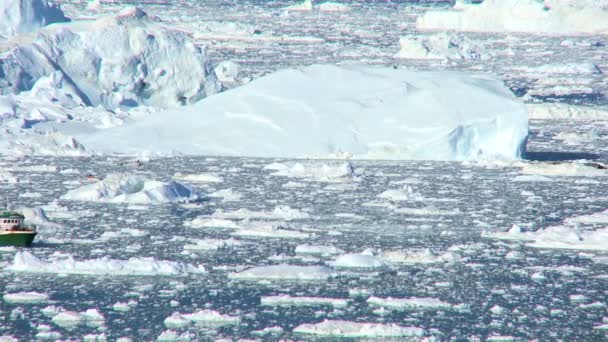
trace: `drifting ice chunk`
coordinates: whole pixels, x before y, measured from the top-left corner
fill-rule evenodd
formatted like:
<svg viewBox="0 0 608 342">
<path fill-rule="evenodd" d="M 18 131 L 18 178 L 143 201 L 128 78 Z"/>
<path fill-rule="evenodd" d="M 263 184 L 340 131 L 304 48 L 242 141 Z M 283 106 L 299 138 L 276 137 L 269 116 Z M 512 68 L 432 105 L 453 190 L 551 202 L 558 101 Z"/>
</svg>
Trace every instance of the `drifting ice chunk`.
<svg viewBox="0 0 608 342">
<path fill-rule="evenodd" d="M 289 6 L 284 8 L 284 10 L 291 11 L 312 11 L 313 7 L 312 0 L 304 0 L 303 2 Z"/>
<path fill-rule="evenodd" d="M 295 333 L 324 336 L 352 338 L 377 338 L 400 337 L 421 337 L 425 335 L 425 330 L 415 327 L 404 327 L 394 324 L 366 323 L 354 322 L 339 320 L 324 320 L 323 322 L 312 324 L 304 324 L 300 325 L 294 329 Z"/>
<path fill-rule="evenodd" d="M 149 150 L 159 154 L 171 154 L 178 150 L 181 154 L 289 157 L 316 156 L 322 157 L 351 154 L 361 158 L 459 160 L 486 158 L 516 159 L 522 157 L 528 132 L 528 121 L 524 107 L 501 82 L 487 76 L 473 75 L 456 72 L 427 72 L 372 66 L 353 66 L 314 65 L 300 68 L 283 70 L 255 80 L 245 85 L 205 99 L 190 107 L 176 111 L 158 113 L 134 124 L 106 130 L 90 135 L 75 136 L 89 149 L 139 154 Z"/>
<path fill-rule="evenodd" d="M 381 307 L 398 310 L 412 310 L 416 311 L 433 310 L 448 310 L 452 309 L 452 305 L 450 303 L 444 302 L 436 298 L 394 298 L 390 297 L 386 298 L 370 297 L 367 301 L 368 304 Z"/>
<path fill-rule="evenodd" d="M 608 12 L 605 5 L 589 6 L 593 2 L 589 1 L 580 6 L 581 1 L 550 1 L 552 2 L 533 0 L 485 0 L 480 4 L 468 4 L 460 1 L 456 10 L 447 11 L 443 10 L 428 11 L 417 19 L 416 25 L 418 29 L 433 29 L 490 32 L 524 32 L 536 34 L 543 33 L 558 33 L 562 34 L 581 33 L 608 33 Z M 601 3 L 599 0 L 594 3 Z"/>
<path fill-rule="evenodd" d="M 57 22 L 65 22 L 70 21 L 64 15 L 60 8 L 54 5 L 49 5 L 47 0 L 2 0 L 0 3 L 0 41 L 21 33 L 33 32 L 46 25 Z"/>
<path fill-rule="evenodd" d="M 27 304 L 46 302 L 48 299 L 48 294 L 35 292 L 22 292 L 18 293 L 8 293 L 3 295 L 4 301 L 8 303 Z"/>
<path fill-rule="evenodd" d="M 523 174 L 545 176 L 581 177 L 608 177 L 608 170 L 597 166 L 593 164 L 589 164 L 581 162 L 561 163 L 545 163 L 540 162 L 536 163 L 524 164 L 521 171 Z"/>
<path fill-rule="evenodd" d="M 438 33 L 430 36 L 400 37 L 400 50 L 395 56 L 396 58 L 417 59 L 457 59 L 474 60 L 485 59 L 491 55 L 483 45 L 462 35 L 442 33 Z"/>
<path fill-rule="evenodd" d="M 595 230 L 585 231 L 576 227 L 566 226 L 554 226 L 542 229 L 535 232 L 523 232 L 511 229 L 507 232 L 484 232 L 482 236 L 495 239 L 512 240 L 521 240 L 528 241 L 527 245 L 533 247 L 539 248 L 562 249 L 587 250 L 608 251 L 608 228 L 602 228 Z"/>
<path fill-rule="evenodd" d="M 608 120 L 608 110 L 600 108 L 594 107 L 556 103 L 544 103 L 540 104 L 526 104 L 530 119 L 567 119 L 590 120 Z"/>
<path fill-rule="evenodd" d="M 70 255 L 66 259 L 46 261 L 41 260 L 27 251 L 16 253 L 12 264 L 5 269 L 16 272 L 45 273 L 72 274 L 113 275 L 127 276 L 132 275 L 175 275 L 193 273 L 205 273 L 204 266 L 195 266 L 178 262 L 158 260 L 151 258 L 131 258 L 127 260 L 119 260 L 104 258 L 77 261 Z"/>
<path fill-rule="evenodd" d="M 345 254 L 338 257 L 332 265 L 338 268 L 344 268 L 367 269 L 380 269 L 385 268 L 390 265 L 388 262 L 369 253 L 364 252 L 360 254 Z"/>
<path fill-rule="evenodd" d="M 262 279 L 273 280 L 302 280 L 306 281 L 319 280 L 325 280 L 330 277 L 333 273 L 331 269 L 323 266 L 307 266 L 285 265 L 274 265 L 270 266 L 264 266 L 254 267 L 238 273 L 231 274 L 230 277 L 235 279 L 248 280 Z"/>
<path fill-rule="evenodd" d="M 324 163 L 320 164 L 312 163 L 304 164 L 297 162 L 292 165 L 277 163 L 273 163 L 268 165 L 263 169 L 274 170 L 273 176 L 279 176 L 301 178 L 310 181 L 333 182 L 340 182 L 353 178 L 355 173 L 352 164 L 348 162 L 337 165 L 331 165 Z"/>
<path fill-rule="evenodd" d="M 261 298 L 261 305 L 264 306 L 320 306 L 325 305 L 332 306 L 336 308 L 344 308 L 348 306 L 348 300 L 344 299 L 333 298 L 313 297 L 297 297 L 286 295 L 279 295 L 277 296 L 265 296 Z"/>
<path fill-rule="evenodd" d="M 176 182 L 169 182 L 165 183 L 147 179 L 141 176 L 128 174 L 110 174 L 104 179 L 93 184 L 86 185 L 76 189 L 70 190 L 60 198 L 70 200 L 122 203 L 152 203 L 185 202 L 199 199 L 199 195 L 189 186 Z"/>
</svg>

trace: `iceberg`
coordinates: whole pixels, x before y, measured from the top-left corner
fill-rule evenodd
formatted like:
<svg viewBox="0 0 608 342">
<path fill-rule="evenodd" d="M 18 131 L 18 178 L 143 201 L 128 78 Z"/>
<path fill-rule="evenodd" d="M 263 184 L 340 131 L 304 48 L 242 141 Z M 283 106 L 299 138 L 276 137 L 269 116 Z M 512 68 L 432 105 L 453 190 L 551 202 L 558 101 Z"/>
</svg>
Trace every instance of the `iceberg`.
<svg viewBox="0 0 608 342">
<path fill-rule="evenodd" d="M 0 94 L 16 94 L 33 89 L 37 82 L 53 75 L 52 82 L 44 81 L 49 92 L 65 92 L 78 105 L 101 106 L 109 110 L 146 105 L 161 107 L 169 107 L 193 103 L 210 94 L 216 93 L 220 87 L 206 53 L 194 44 L 185 33 L 169 29 L 160 22 L 136 7 L 129 7 L 115 15 L 103 17 L 91 22 L 85 21 L 52 25 L 39 30 L 35 36 L 10 41 L 0 54 Z M 37 94 L 42 91 L 38 83 Z"/>
<path fill-rule="evenodd" d="M 98 152 L 132 154 L 150 153 L 160 155 L 215 155 L 273 157 L 318 157 L 353 156 L 358 158 L 379 159 L 469 160 L 482 158 L 519 159 L 524 151 L 528 132 L 528 119 L 524 105 L 499 81 L 489 76 L 447 71 L 426 72 L 380 66 L 348 65 L 313 65 L 305 67 L 286 69 L 255 80 L 245 85 L 204 99 L 192 106 L 156 113 L 133 124 L 74 136 L 87 148 Z"/>
<path fill-rule="evenodd" d="M 47 0 L 3 0 L 0 4 L 0 41 L 9 39 L 13 36 L 23 33 L 33 32 L 41 27 L 58 22 L 68 22 L 69 20 L 64 14 L 58 6 L 48 3 Z"/>
<path fill-rule="evenodd" d="M 602 34 L 608 33 L 608 6 L 605 1 L 581 1 L 569 0 L 561 1 L 517 0 L 486 0 L 479 4 L 458 1 L 454 10 L 444 10 L 428 11 L 417 19 L 416 26 L 418 30 L 447 30 L 493 32 L 522 32 L 534 34 L 572 34 L 579 33 Z"/>
<path fill-rule="evenodd" d="M 409 59 L 435 59 L 446 60 L 450 59 L 463 60 L 484 60 L 489 59 L 493 55 L 482 43 L 469 38 L 462 34 L 458 34 L 442 32 L 425 36 L 406 36 L 399 38 L 400 50 L 395 56 L 396 58 Z"/>
<path fill-rule="evenodd" d="M 166 182 L 162 182 L 148 179 L 138 175 L 116 173 L 114 174 L 109 174 L 106 178 L 95 183 L 86 185 L 69 191 L 60 198 L 67 200 L 118 203 L 156 203 L 185 202 L 197 200 L 201 197 L 196 191 L 189 186 L 174 181 Z"/>
</svg>

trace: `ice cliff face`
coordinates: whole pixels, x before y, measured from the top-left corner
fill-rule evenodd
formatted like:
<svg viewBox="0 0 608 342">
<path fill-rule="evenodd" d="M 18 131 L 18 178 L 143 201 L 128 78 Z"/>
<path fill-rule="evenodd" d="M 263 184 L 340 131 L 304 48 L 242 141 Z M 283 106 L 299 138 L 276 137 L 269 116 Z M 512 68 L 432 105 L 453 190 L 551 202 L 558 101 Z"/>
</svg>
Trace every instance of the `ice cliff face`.
<svg viewBox="0 0 608 342">
<path fill-rule="evenodd" d="M 219 85 L 205 52 L 193 44 L 186 34 L 169 29 L 138 8 L 128 8 L 114 16 L 104 17 L 94 21 L 55 25 L 41 29 L 35 37 L 10 43 L 6 51 L 0 54 L 0 94 L 15 94 L 32 89 L 41 80 L 53 74 L 53 91 L 69 93 L 71 99 L 86 106 L 101 106 L 110 110 L 141 105 L 168 107 L 192 103 L 218 91 Z"/>
<path fill-rule="evenodd" d="M 205 99 L 190 107 L 154 115 L 143 121 L 117 128 L 76 136 L 88 148 L 100 151 L 138 154 L 145 152 L 165 154 L 179 153 L 184 154 L 283 157 L 322 157 L 350 154 L 360 158 L 459 160 L 486 158 L 521 158 L 528 132 L 528 122 L 525 108 L 502 83 L 489 77 L 455 72 L 425 72 L 385 67 L 315 65 L 308 67 L 283 70 L 253 81 L 245 85 Z"/>
<path fill-rule="evenodd" d="M 458 0 L 454 10 L 447 11 L 443 10 L 430 11 L 418 18 L 416 25 L 418 29 L 494 32 L 522 32 L 542 34 L 608 33 L 608 2 L 601 0 L 597 1 L 587 0 L 486 0 L 479 4 L 473 4 Z"/>
<path fill-rule="evenodd" d="M 64 15 L 60 8 L 47 2 L 47 0 L 2 0 L 0 3 L 0 41 L 4 40 L 21 33 L 33 32 L 42 27 L 52 23 L 70 21 Z"/>
</svg>

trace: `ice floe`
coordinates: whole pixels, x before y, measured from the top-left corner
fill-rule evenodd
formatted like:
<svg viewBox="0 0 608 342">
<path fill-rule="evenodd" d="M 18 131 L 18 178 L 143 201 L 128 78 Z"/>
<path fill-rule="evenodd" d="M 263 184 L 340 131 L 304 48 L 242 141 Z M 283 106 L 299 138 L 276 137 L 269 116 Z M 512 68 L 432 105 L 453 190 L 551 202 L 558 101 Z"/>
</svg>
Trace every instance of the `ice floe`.
<svg viewBox="0 0 608 342">
<path fill-rule="evenodd" d="M 428 11 L 417 19 L 416 24 L 417 29 L 473 31 L 488 32 L 524 32 L 534 34 L 562 34 L 585 33 L 608 33 L 608 9 L 596 6 L 580 5 L 573 1 L 553 1 L 548 5 L 546 1 L 528 0 L 486 0 L 481 3 L 468 3 L 460 0 L 456 9 L 452 10 L 436 10 Z"/>
<path fill-rule="evenodd" d="M 215 174 L 209 173 L 188 174 L 176 173 L 174 176 L 175 179 L 196 183 L 220 183 L 224 182 L 224 178 Z"/>
<path fill-rule="evenodd" d="M 322 266 L 304 266 L 281 264 L 282 265 L 261 266 L 253 267 L 237 273 L 229 274 L 230 278 L 241 280 L 274 280 L 278 281 L 285 280 L 314 281 L 321 280 L 325 280 L 332 276 L 334 273 L 330 268 Z"/>
<path fill-rule="evenodd" d="M 16 293 L 5 293 L 3 296 L 4 301 L 8 303 L 15 304 L 34 304 L 46 302 L 49 298 L 48 294 L 44 293 L 34 292 L 20 292 Z"/>
<path fill-rule="evenodd" d="M 201 216 L 186 222 L 183 224 L 188 227 L 195 228 L 219 228 L 234 229 L 238 229 L 242 227 L 236 222 L 228 219 L 210 218 L 207 216 Z"/>
<path fill-rule="evenodd" d="M 169 328 L 183 328 L 191 324 L 194 324 L 198 326 L 204 326 L 219 327 L 229 325 L 237 325 L 240 321 L 240 317 L 236 316 L 224 315 L 216 311 L 210 310 L 200 310 L 193 313 L 189 314 L 175 312 L 164 320 L 164 324 Z"/>
<path fill-rule="evenodd" d="M 559 226 L 553 226 L 534 231 L 522 231 L 519 226 L 515 225 L 506 232 L 484 232 L 482 236 L 494 239 L 515 240 L 520 240 L 525 242 L 530 247 L 554 249 L 576 249 L 585 250 L 608 251 L 608 228 L 586 229 L 581 228 L 576 225 L 571 226 L 567 225 Z"/>
<path fill-rule="evenodd" d="M 326 1 L 328 2 L 323 2 L 317 5 L 318 10 L 322 12 L 347 12 L 351 10 L 351 7 L 346 4 L 336 2 Z"/>
<path fill-rule="evenodd" d="M 312 0 L 304 0 L 300 3 L 299 3 L 285 7 L 284 10 L 289 11 L 312 11 L 313 7 L 313 3 Z"/>
<path fill-rule="evenodd" d="M 205 268 L 201 265 L 196 266 L 179 262 L 161 260 L 157 260 L 153 258 L 145 258 L 141 257 L 124 260 L 112 259 L 105 257 L 95 259 L 81 260 L 77 260 L 71 255 L 59 258 L 53 258 L 46 261 L 39 258 L 27 251 L 20 251 L 15 254 L 12 264 L 5 269 L 15 272 L 40 273 L 71 274 L 99 275 L 112 276 L 159 276 L 180 275 L 194 273 L 206 273 Z"/>
<path fill-rule="evenodd" d="M 310 238 L 311 234 L 291 229 L 290 229 L 279 224 L 275 224 L 263 222 L 257 222 L 248 221 L 244 222 L 241 222 L 241 228 L 231 233 L 232 236 L 247 237 L 279 238 L 304 239 Z"/>
<path fill-rule="evenodd" d="M 589 120 L 608 120 L 608 108 L 586 106 L 580 105 L 573 105 L 561 103 L 543 103 L 541 104 L 526 104 L 528 114 L 531 119 L 566 119 Z"/>
<path fill-rule="evenodd" d="M 383 192 L 377 196 L 378 198 L 385 199 L 393 201 L 423 201 L 424 197 L 418 193 L 414 191 L 412 187 L 406 184 L 403 188 L 399 189 L 390 189 Z"/>
<path fill-rule="evenodd" d="M 381 307 L 389 309 L 405 311 L 407 310 L 416 311 L 441 310 L 449 310 L 453 309 L 453 305 L 435 298 L 424 297 L 420 298 L 419 297 L 407 298 L 395 298 L 389 297 L 385 298 L 375 297 L 371 297 L 367 299 L 367 303 L 373 306 Z"/>
<path fill-rule="evenodd" d="M 288 206 L 280 205 L 275 207 L 272 211 L 256 211 L 245 209 L 240 209 L 233 211 L 225 211 L 221 209 L 216 210 L 210 217 L 216 219 L 256 219 L 279 220 L 283 220 L 288 221 L 306 219 L 311 216 L 307 213 L 299 209 L 290 207 Z"/>
<path fill-rule="evenodd" d="M 400 50 L 395 56 L 396 58 L 415 59 L 439 59 L 443 60 L 452 59 L 477 60 L 482 60 L 487 59 L 493 56 L 482 43 L 471 39 L 461 34 L 449 33 L 444 32 L 425 36 L 409 36 L 401 37 L 399 41 L 400 45 Z"/>
<path fill-rule="evenodd" d="M 321 322 L 313 324 L 304 324 L 297 326 L 294 330 L 295 333 L 337 338 L 341 337 L 346 338 L 384 338 L 407 337 L 423 337 L 426 333 L 424 329 L 415 327 L 403 327 L 399 325 L 391 323 L 384 324 L 382 323 L 369 323 L 355 322 L 340 320 L 325 320 Z"/>
<path fill-rule="evenodd" d="M 439 254 L 433 252 L 429 249 L 407 249 L 409 250 L 404 250 L 382 251 L 381 257 L 388 262 L 400 264 L 423 264 L 446 263 L 458 262 L 461 258 L 458 254 L 450 251 Z"/>
<path fill-rule="evenodd" d="M 233 239 L 190 239 L 188 244 L 184 245 L 184 250 L 189 250 L 198 251 L 196 250 L 205 251 L 211 251 L 223 248 L 229 248 L 241 245 L 243 242 Z"/>
<path fill-rule="evenodd" d="M 295 254 L 306 254 L 319 255 L 328 256 L 332 255 L 341 254 L 345 251 L 332 245 L 320 245 L 306 244 L 302 244 L 295 247 Z"/>
<path fill-rule="evenodd" d="M 319 306 L 324 305 L 331 306 L 337 308 L 344 308 L 348 306 L 349 300 L 345 299 L 332 298 L 314 297 L 299 297 L 287 295 L 278 295 L 276 296 L 263 296 L 261 299 L 261 305 L 268 306 Z"/>
<path fill-rule="evenodd" d="M 337 268 L 367 269 L 380 269 L 388 267 L 390 264 L 389 262 L 379 257 L 374 256 L 371 251 L 365 251 L 361 253 L 346 254 L 338 256 L 335 261 L 330 264 Z"/>
<path fill-rule="evenodd" d="M 352 155 L 363 158 L 384 159 L 436 159 L 461 160 L 487 158 L 521 159 L 528 133 L 528 119 L 523 105 L 503 83 L 487 75 L 476 75 L 454 72 L 427 72 L 396 68 L 355 65 L 313 65 L 304 67 L 281 70 L 255 80 L 243 86 L 206 98 L 187 108 L 158 113 L 131 124 L 90 134 L 74 135 L 86 148 L 98 151 L 138 154 L 148 151 L 158 154 L 215 155 L 274 157 L 324 157 L 340 155 Z"/>
<path fill-rule="evenodd" d="M 542 176 L 582 177 L 604 177 L 608 176 L 608 167 L 598 163 L 589 162 L 582 160 L 583 161 L 569 162 L 560 162 L 556 163 L 548 162 L 541 162 L 524 164 L 521 170 L 522 174 Z"/>
<path fill-rule="evenodd" d="M 333 182 L 340 182 L 352 179 L 355 175 L 354 168 L 351 163 L 347 162 L 334 165 L 326 163 L 304 163 L 297 162 L 292 164 L 282 163 L 273 163 L 264 167 L 264 169 L 273 170 L 272 176 L 280 176 L 294 178 L 300 178 L 306 181 Z"/>
<path fill-rule="evenodd" d="M 143 176 L 133 174 L 119 173 L 110 174 L 105 178 L 95 183 L 86 185 L 69 191 L 60 198 L 67 200 L 105 202 L 116 203 L 153 203 L 186 202 L 196 200 L 200 198 L 199 194 L 189 186 L 178 182 L 162 182 L 148 179 Z"/>
<path fill-rule="evenodd" d="M 227 188 L 229 189 L 224 189 L 213 192 L 208 194 L 207 196 L 213 198 L 222 198 L 222 202 L 237 202 L 241 200 L 242 195 L 238 192 L 232 189 L 233 188 Z"/>
</svg>

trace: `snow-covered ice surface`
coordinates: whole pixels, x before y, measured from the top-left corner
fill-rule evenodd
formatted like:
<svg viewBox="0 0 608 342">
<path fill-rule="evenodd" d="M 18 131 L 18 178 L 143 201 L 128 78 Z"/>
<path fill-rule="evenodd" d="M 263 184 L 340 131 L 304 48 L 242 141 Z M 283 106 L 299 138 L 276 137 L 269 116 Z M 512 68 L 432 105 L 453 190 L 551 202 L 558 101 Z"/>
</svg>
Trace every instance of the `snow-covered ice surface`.
<svg viewBox="0 0 608 342">
<path fill-rule="evenodd" d="M 547 340 L 601 341 L 607 339 L 608 315 L 606 296 L 608 260 L 605 249 L 608 199 L 604 165 L 608 162 L 605 74 L 594 72 L 590 64 L 607 71 L 606 35 L 534 36 L 523 34 L 456 33 L 467 44 L 448 46 L 446 58 L 396 57 L 401 37 L 431 36 L 417 32 L 413 24 L 425 7 L 401 2 L 341 1 L 341 11 L 326 11 L 316 2 L 305 3 L 298 12 L 284 9 L 301 1 L 230 0 L 226 1 L 140 1 L 147 12 L 160 17 L 167 25 L 192 33 L 197 44 L 205 46 L 213 64 L 229 60 L 239 64 L 238 83 L 224 76 L 225 88 L 285 67 L 350 61 L 431 69 L 469 70 L 494 73 L 534 108 L 524 162 L 334 161 L 206 157 L 142 158 L 143 166 L 133 169 L 129 159 L 113 157 L 0 157 L 0 189 L 15 208 L 27 208 L 31 218 L 39 221 L 39 233 L 32 248 L 0 247 L 0 336 L 17 339 L 144 341 L 159 340 L 334 340 L 341 337 L 387 340 Z M 209 197 L 193 203 L 138 204 L 64 200 L 60 197 L 73 189 L 93 184 L 85 175 L 105 176 L 123 172 L 166 183 L 185 177 L 194 190 Z M 59 1 L 70 18 L 87 21 L 100 14 L 118 13 L 124 3 L 103 0 L 91 6 L 81 1 Z M 74 120 L 108 128 L 155 113 L 149 109 L 118 111 L 103 120 L 96 117 L 105 110 L 88 107 L 89 113 Z M 56 135 L 39 135 L 56 143 L 46 149 L 50 156 L 61 150 L 86 155 L 75 144 Z M 0 103 L 2 115 L 16 108 L 9 101 Z M 13 130 L 38 134 L 38 124 Z M 30 123 L 40 119 L 39 112 L 23 113 Z M 511 239 L 495 239 L 503 233 L 517 236 Z"/>
<path fill-rule="evenodd" d="M 382 159 L 463 160 L 482 158 L 516 159 L 522 157 L 528 130 L 528 118 L 523 104 L 498 80 L 490 76 L 455 72 L 429 72 L 385 66 L 351 65 L 347 66 L 313 65 L 282 70 L 252 81 L 245 85 L 202 100 L 193 106 L 158 113 L 138 122 L 113 129 L 75 135 L 88 149 L 99 152 L 127 154 L 154 154 L 215 155 L 294 158 L 351 155 L 359 158 Z M 66 128 L 56 125 L 60 131 Z"/>
</svg>

